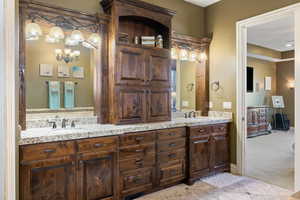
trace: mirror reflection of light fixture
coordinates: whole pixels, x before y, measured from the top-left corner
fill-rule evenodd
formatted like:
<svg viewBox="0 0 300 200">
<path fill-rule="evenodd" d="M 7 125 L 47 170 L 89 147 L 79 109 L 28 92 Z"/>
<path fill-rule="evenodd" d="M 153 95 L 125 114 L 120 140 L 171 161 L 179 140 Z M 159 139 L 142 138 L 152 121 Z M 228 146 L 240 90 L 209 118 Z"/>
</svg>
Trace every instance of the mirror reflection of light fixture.
<svg viewBox="0 0 300 200">
<path fill-rule="evenodd" d="M 178 49 L 175 47 L 174 46 L 171 50 L 171 58 L 177 60 L 178 58 Z"/>
<path fill-rule="evenodd" d="M 99 35 L 100 34 L 94 33 L 92 33 L 89 37 L 87 41 L 95 46 L 99 46 L 100 44 L 101 39 Z"/>
<path fill-rule="evenodd" d="M 199 54 L 199 58 L 200 62 L 205 61 L 207 60 L 207 56 L 205 52 L 202 52 Z"/>
<path fill-rule="evenodd" d="M 58 39 L 54 38 L 49 35 L 46 35 L 45 40 L 45 42 L 50 43 L 57 43 L 60 41 Z"/>
<path fill-rule="evenodd" d="M 189 54 L 187 49 L 180 49 L 179 55 L 179 59 L 182 61 L 187 61 L 189 58 Z"/>
<path fill-rule="evenodd" d="M 55 49 L 55 53 L 57 61 L 65 61 L 63 62 L 67 63 L 79 60 L 80 52 L 79 50 L 75 50 L 73 51 L 70 49 L 63 49 L 65 50 L 59 49 Z"/>
<path fill-rule="evenodd" d="M 74 40 L 70 37 L 67 37 L 65 40 L 65 45 L 70 46 L 74 46 L 79 45 L 79 42 Z"/>
<path fill-rule="evenodd" d="M 196 62 L 197 60 L 197 52 L 193 51 L 190 51 L 189 56 L 189 61 L 192 62 Z"/>
<path fill-rule="evenodd" d="M 81 31 L 77 30 L 73 30 L 75 31 L 72 31 L 71 36 L 70 36 L 72 40 L 76 41 L 77 42 L 83 42 L 85 40 L 83 35 Z"/>
<path fill-rule="evenodd" d="M 64 38 L 65 36 L 63 31 L 62 28 L 58 27 L 59 26 L 55 26 L 50 29 L 49 36 L 57 40 L 65 39 Z"/>
<path fill-rule="evenodd" d="M 26 25 L 25 30 L 26 40 L 38 40 L 41 35 L 42 37 L 42 31 L 40 27 L 37 23 L 32 22 L 27 24 Z"/>
</svg>

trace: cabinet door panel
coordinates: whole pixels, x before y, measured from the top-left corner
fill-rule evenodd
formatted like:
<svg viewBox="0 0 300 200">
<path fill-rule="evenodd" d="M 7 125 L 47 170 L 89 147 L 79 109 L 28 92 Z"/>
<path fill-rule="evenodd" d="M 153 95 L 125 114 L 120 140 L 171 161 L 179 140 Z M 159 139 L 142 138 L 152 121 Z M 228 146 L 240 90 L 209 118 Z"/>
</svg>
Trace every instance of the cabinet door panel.
<svg viewBox="0 0 300 200">
<path fill-rule="evenodd" d="M 197 173 L 195 174 L 206 175 L 210 170 L 210 135 L 204 135 L 196 139 L 194 139 L 190 141 L 190 168 L 191 172 L 190 173 L 192 174 Z"/>
<path fill-rule="evenodd" d="M 141 89 L 121 88 L 122 89 L 117 89 L 117 93 L 116 94 L 118 97 L 117 103 L 118 105 L 118 111 L 117 109 L 118 114 L 118 118 L 116 123 L 120 124 L 125 123 L 140 123 L 145 121 L 146 100 L 145 90 Z"/>
<path fill-rule="evenodd" d="M 94 153 L 92 154 L 83 154 L 79 160 L 78 186 L 79 196 L 81 200 L 91 200 L 100 199 L 108 197 L 113 196 L 113 182 L 114 173 L 113 175 L 114 163 L 114 153 Z"/>
<path fill-rule="evenodd" d="M 161 49 L 160 50 L 150 51 L 149 54 L 149 68 L 148 66 L 149 73 L 149 77 L 150 85 L 156 87 L 169 87 L 170 85 L 171 69 L 170 54 L 169 50 Z"/>
<path fill-rule="evenodd" d="M 144 51 L 141 49 L 137 48 L 120 46 L 118 50 L 117 73 L 116 71 L 117 84 L 122 84 L 141 85 L 145 84 L 146 77 L 145 64 L 145 60 Z"/>
<path fill-rule="evenodd" d="M 212 164 L 213 170 L 219 171 L 217 170 L 221 169 L 220 170 L 229 166 L 229 138 L 227 133 L 221 133 L 219 134 L 213 134 L 212 138 L 212 142 L 211 146 L 212 150 Z"/>
<path fill-rule="evenodd" d="M 51 159 L 40 161 L 35 161 L 21 164 L 20 174 L 21 176 L 21 185 L 20 183 L 21 191 L 21 200 L 39 200 L 43 199 L 48 200 L 56 199 L 54 200 L 75 200 L 75 161 L 68 157 L 64 157 L 62 158 Z"/>
<path fill-rule="evenodd" d="M 148 98 L 148 120 L 149 122 L 160 121 L 167 121 L 171 119 L 171 116 L 170 91 L 169 89 L 152 89 L 149 91 Z"/>
</svg>

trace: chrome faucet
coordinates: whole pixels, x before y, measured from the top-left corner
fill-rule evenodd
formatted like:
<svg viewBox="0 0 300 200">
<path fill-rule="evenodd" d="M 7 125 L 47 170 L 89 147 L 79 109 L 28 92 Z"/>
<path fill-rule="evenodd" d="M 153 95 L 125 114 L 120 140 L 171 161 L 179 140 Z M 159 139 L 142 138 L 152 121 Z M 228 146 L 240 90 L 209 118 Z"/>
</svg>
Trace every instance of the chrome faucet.
<svg viewBox="0 0 300 200">
<path fill-rule="evenodd" d="M 62 119 L 62 128 L 66 128 L 67 124 L 68 119 L 67 121 L 67 119 Z"/>
</svg>

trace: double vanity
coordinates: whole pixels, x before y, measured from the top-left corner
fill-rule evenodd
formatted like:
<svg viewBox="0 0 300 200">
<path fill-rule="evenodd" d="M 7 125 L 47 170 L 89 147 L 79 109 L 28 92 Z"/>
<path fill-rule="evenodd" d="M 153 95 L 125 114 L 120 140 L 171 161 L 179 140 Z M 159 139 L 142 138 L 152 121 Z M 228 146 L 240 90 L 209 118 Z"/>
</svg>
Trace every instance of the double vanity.
<svg viewBox="0 0 300 200">
<path fill-rule="evenodd" d="M 208 55 L 211 38 L 200 38 L 174 33 L 172 29 L 172 18 L 176 12 L 138 0 L 101 0 L 102 11 L 96 15 L 84 13 L 31 0 L 21 0 L 20 5 L 20 62 L 19 121 L 22 131 L 19 139 L 20 181 L 20 200 L 108 200 L 131 199 L 181 183 L 192 184 L 200 178 L 229 170 L 229 147 L 230 117 L 200 117 L 200 115 L 209 116 L 209 84 Z M 172 113 L 180 114 L 191 111 L 195 114 L 185 115 L 195 118 L 172 117 Z"/>
<path fill-rule="evenodd" d="M 180 118 L 167 122 L 132 125 L 102 125 L 98 124 L 82 125 L 73 128 L 59 129 L 43 128 L 33 128 L 22 132 L 19 142 L 20 146 L 20 184 L 21 200 L 38 199 L 91 200 L 95 199 L 108 200 L 115 200 L 136 197 L 184 182 L 192 185 L 196 179 L 220 172 L 229 171 L 229 132 L 231 119 L 227 118 L 201 117 L 188 119 Z"/>
</svg>

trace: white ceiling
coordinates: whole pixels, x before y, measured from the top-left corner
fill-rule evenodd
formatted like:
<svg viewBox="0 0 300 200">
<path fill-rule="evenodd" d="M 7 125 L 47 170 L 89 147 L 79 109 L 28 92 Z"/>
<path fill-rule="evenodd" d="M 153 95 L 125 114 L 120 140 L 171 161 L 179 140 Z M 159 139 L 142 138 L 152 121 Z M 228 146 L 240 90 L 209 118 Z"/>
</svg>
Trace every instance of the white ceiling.
<svg viewBox="0 0 300 200">
<path fill-rule="evenodd" d="M 218 2 L 222 0 L 184 0 L 184 1 L 197 5 L 202 7 L 206 7 L 213 4 Z"/>
<path fill-rule="evenodd" d="M 248 28 L 248 43 L 264 47 L 278 51 L 284 51 L 293 50 L 295 46 L 287 47 L 286 44 L 289 43 L 294 43 L 294 17 L 292 16 L 287 16 L 277 20 L 276 20 L 263 24 L 255 26 Z"/>
</svg>

